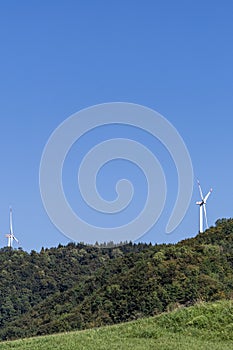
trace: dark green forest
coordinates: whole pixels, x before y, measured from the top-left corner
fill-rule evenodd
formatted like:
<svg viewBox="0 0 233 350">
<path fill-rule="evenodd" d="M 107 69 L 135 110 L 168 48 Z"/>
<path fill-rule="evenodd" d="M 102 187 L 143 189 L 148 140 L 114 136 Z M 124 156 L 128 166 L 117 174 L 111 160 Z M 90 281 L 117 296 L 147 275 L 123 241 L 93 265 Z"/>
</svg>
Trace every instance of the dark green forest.
<svg viewBox="0 0 233 350">
<path fill-rule="evenodd" d="M 56 248 L 46 249 L 42 248 L 40 252 L 32 251 L 28 253 L 20 249 L 15 250 L 3 247 L 0 252 L 0 339 L 4 340 L 31 336 L 48 334 L 79 329 L 83 329 L 118 323 L 154 315 L 180 307 L 194 304 L 201 301 L 211 301 L 223 299 L 231 299 L 233 295 L 233 219 L 222 219 L 217 221 L 215 226 L 191 239 L 184 240 L 176 244 L 160 245 L 130 243 L 114 248 L 90 246 L 71 243 L 66 246 L 60 245 Z"/>
</svg>

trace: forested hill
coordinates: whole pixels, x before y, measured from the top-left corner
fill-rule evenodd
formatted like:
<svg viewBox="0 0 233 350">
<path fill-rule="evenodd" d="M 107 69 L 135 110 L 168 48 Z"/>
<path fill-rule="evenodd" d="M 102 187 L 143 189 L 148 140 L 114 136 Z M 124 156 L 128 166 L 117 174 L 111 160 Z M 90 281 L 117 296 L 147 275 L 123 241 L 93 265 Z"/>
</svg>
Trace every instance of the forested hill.
<svg viewBox="0 0 233 350">
<path fill-rule="evenodd" d="M 229 298 L 233 298 L 233 219 L 217 221 L 216 226 L 192 239 L 188 239 L 173 245 L 129 244 L 114 248 L 100 248 L 71 243 L 66 246 L 60 245 L 56 248 L 42 249 L 40 253 L 33 251 L 30 254 L 21 250 L 12 250 L 6 248 L 0 249 L 0 338 L 5 339 L 10 339 L 50 333 L 95 327 L 100 325 L 117 323 L 160 313 L 167 310 L 171 310 L 179 305 L 191 305 L 200 300 L 207 301 Z"/>
</svg>

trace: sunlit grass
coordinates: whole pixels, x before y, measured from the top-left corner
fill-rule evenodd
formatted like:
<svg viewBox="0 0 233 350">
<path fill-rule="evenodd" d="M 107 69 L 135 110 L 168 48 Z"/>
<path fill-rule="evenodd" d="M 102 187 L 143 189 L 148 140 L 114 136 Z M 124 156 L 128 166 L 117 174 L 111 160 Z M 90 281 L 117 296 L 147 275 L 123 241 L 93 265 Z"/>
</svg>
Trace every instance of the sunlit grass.
<svg viewBox="0 0 233 350">
<path fill-rule="evenodd" d="M 118 325 L 111 326 L 94 329 L 33 338 L 0 343 L 0 349 L 33 350 L 101 350 L 131 350 L 142 350 L 146 349 L 171 350 L 177 349 L 182 350 L 228 350 L 233 349 L 233 303 L 230 301 L 222 301 L 220 302 L 199 304 L 192 307 L 179 309 L 171 313 L 164 314 L 159 316 Z"/>
</svg>

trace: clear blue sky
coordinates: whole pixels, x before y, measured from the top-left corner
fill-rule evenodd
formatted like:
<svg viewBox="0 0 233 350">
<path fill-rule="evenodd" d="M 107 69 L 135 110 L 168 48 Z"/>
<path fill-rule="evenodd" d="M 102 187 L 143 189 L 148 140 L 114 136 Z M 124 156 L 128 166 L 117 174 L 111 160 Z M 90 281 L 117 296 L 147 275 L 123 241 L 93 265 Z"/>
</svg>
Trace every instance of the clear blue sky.
<svg viewBox="0 0 233 350">
<path fill-rule="evenodd" d="M 39 165 L 43 148 L 54 129 L 70 115 L 83 108 L 99 103 L 115 101 L 131 102 L 144 105 L 156 110 L 168 119 L 181 134 L 189 150 L 193 163 L 195 178 L 199 177 L 205 193 L 212 186 L 214 190 L 208 202 L 208 218 L 211 225 L 219 218 L 233 216 L 232 156 L 233 142 L 233 44 L 233 2 L 229 0 L 223 1 L 160 0 L 138 1 L 71 1 L 15 1 L 0 1 L 0 41 L 1 45 L 0 66 L 0 116 L 1 126 L 0 149 L 0 247 L 6 244 L 5 234 L 9 229 L 8 218 L 9 204 L 13 207 L 15 233 L 23 248 L 28 250 L 65 244 L 70 241 L 58 231 L 49 220 L 41 201 L 38 182 Z M 182 223 L 172 235 L 166 236 L 164 229 L 175 198 L 176 175 L 168 157 L 163 163 L 170 190 L 165 211 L 158 224 L 143 239 L 154 242 L 175 241 L 195 235 L 198 230 L 198 209 L 194 202 L 200 197 L 195 183 L 191 205 Z M 68 179 L 77 168 L 68 164 L 66 174 Z M 155 152 L 163 152 L 155 142 Z M 72 192 L 67 184 L 67 193 Z"/>
</svg>

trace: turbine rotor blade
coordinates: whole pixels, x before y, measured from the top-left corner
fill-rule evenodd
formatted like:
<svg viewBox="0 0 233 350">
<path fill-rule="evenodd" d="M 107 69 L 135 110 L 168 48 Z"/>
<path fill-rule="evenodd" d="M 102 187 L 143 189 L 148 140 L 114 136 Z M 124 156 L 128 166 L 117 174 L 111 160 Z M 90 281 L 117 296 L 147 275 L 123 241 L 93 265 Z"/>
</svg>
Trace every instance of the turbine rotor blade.
<svg viewBox="0 0 233 350">
<path fill-rule="evenodd" d="M 18 243 L 19 243 L 18 239 L 13 235 L 12 234 L 12 238 Z"/>
<path fill-rule="evenodd" d="M 12 208 L 10 208 L 10 234 L 13 234 L 13 229 L 12 216 Z"/>
<path fill-rule="evenodd" d="M 204 199 L 201 187 L 199 180 L 197 180 L 200 194 L 201 195 L 201 199 L 204 200 Z"/>
<path fill-rule="evenodd" d="M 206 204 L 203 204 L 205 219 L 206 223 L 206 227 L 208 230 L 209 227 L 208 226 L 207 213 L 206 208 Z"/>
<path fill-rule="evenodd" d="M 206 196 L 205 195 L 204 202 L 206 203 L 207 200 L 212 192 L 212 187 Z"/>
</svg>

